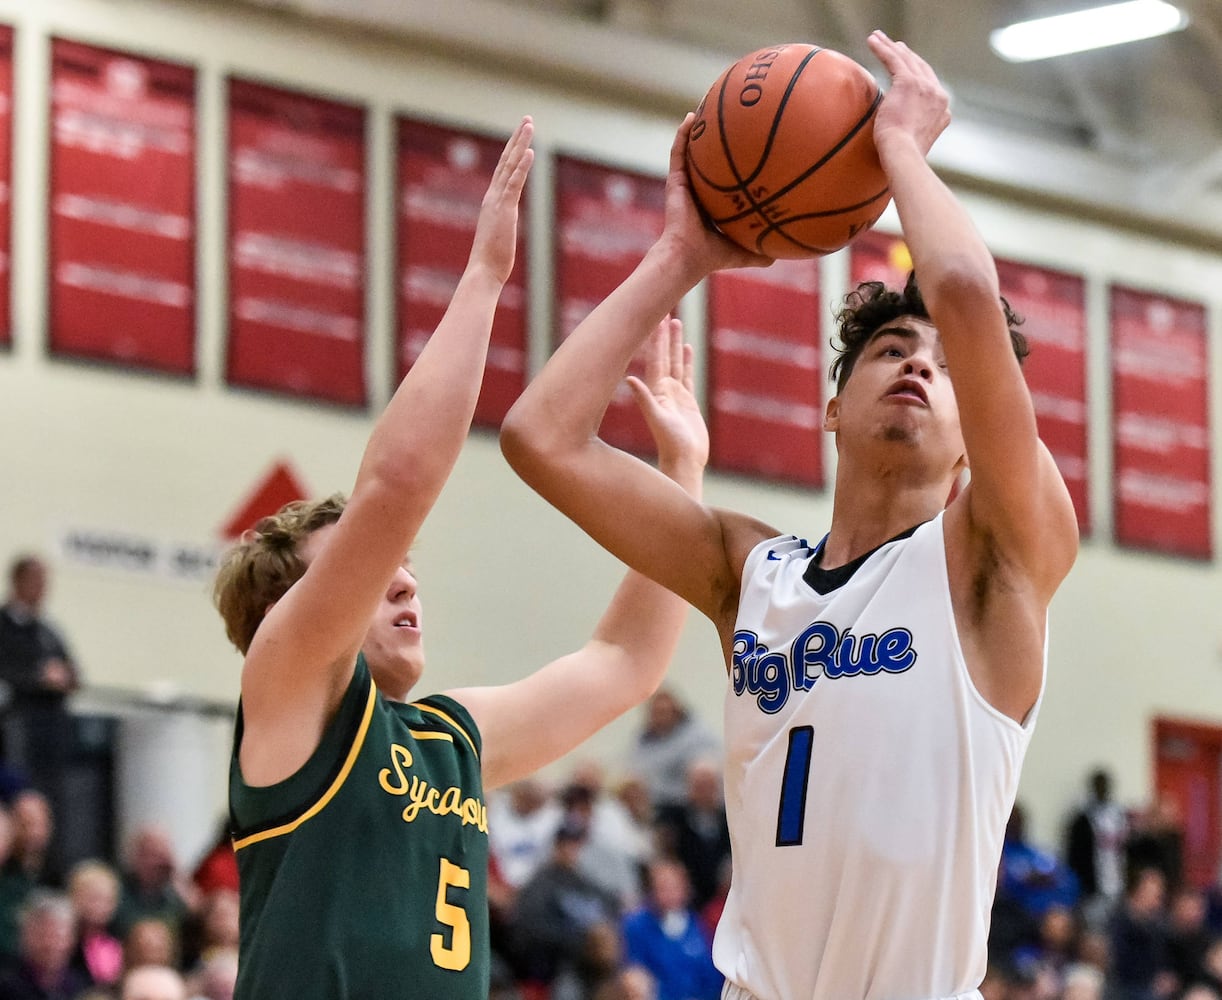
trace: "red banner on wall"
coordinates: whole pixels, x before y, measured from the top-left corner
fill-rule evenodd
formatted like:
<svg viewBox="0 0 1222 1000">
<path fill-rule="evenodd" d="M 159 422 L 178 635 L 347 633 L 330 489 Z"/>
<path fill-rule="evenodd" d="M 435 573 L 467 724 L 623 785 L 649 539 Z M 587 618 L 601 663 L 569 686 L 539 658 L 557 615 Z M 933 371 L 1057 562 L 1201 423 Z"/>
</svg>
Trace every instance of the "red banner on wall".
<svg viewBox="0 0 1222 1000">
<path fill-rule="evenodd" d="M 1086 535 L 1090 530 L 1086 385 L 1086 352 L 1087 334 L 1084 278 L 1075 275 L 1006 260 L 997 260 L 1002 293 L 1024 321 L 1019 328 L 1029 342 L 1031 353 L 1022 365 L 1037 417 L 1038 432 L 1052 455 L 1066 483 L 1076 511 L 1080 531 Z"/>
<path fill-rule="evenodd" d="M 234 384 L 349 405 L 366 404 L 364 364 L 364 262 L 365 109 L 234 79 L 229 80 L 229 313 L 228 380 Z"/>
<path fill-rule="evenodd" d="M 1201 304 L 1112 285 L 1110 292 L 1112 363 L 1115 518 L 1115 537 L 1121 544 L 1168 553 L 1203 558 L 1212 557 L 1210 446 L 1208 399 L 1206 310 Z"/>
<path fill-rule="evenodd" d="M 49 255 L 50 263 L 49 339 L 52 352 L 181 374 L 195 372 L 195 180 L 195 70 L 189 67 L 147 59 L 57 39 L 52 44 Z"/>
<path fill-rule="evenodd" d="M 12 27 L 0 25 L 0 347 L 11 343 L 12 318 L 11 305 L 11 254 L 12 236 L 11 191 L 13 76 L 12 54 L 14 35 Z"/>
<path fill-rule="evenodd" d="M 818 262 L 814 260 L 778 260 L 768 268 L 717 272 L 708 278 L 709 390 L 710 457 L 713 467 L 806 486 L 822 487 L 824 480 L 822 464 L 822 371 L 820 345 Z"/>
<path fill-rule="evenodd" d="M 483 197 L 506 141 L 403 118 L 398 121 L 398 297 L 397 377 L 401 379 L 411 367 L 444 314 L 468 260 Z M 497 427 L 524 387 L 527 369 L 526 202 L 523 196 L 514 269 L 500 297 L 495 316 L 484 379 L 473 421 L 480 426 Z"/>
<path fill-rule="evenodd" d="M 637 265 L 662 231 L 664 220 L 664 180 L 612 168 L 560 155 L 556 161 L 556 260 L 557 344 L 565 338 Z M 627 386 L 622 384 L 610 403 L 599 433 L 610 444 L 644 456 L 655 452 L 652 439 Z"/>
</svg>

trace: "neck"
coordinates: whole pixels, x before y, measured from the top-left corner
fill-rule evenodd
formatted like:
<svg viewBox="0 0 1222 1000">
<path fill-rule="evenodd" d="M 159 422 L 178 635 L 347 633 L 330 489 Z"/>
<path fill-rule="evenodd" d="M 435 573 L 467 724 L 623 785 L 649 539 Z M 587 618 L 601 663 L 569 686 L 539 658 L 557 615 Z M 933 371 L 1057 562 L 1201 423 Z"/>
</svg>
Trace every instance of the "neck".
<svg viewBox="0 0 1222 1000">
<path fill-rule="evenodd" d="M 895 470 L 873 468 L 866 474 L 855 474 L 853 467 L 842 464 L 837 473 L 831 526 L 821 562 L 822 568 L 831 569 L 845 564 L 877 547 L 905 530 L 931 519 L 944 509 L 953 484 L 953 478 L 945 476 L 932 479 L 908 478 Z"/>
</svg>

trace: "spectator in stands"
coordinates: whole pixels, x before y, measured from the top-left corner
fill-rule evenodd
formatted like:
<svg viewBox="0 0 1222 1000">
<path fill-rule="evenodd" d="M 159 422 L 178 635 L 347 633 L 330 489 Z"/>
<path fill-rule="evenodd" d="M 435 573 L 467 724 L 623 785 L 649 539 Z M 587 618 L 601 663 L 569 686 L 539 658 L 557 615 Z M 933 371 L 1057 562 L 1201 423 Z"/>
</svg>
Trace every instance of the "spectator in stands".
<svg viewBox="0 0 1222 1000">
<path fill-rule="evenodd" d="M 684 799 L 679 803 L 658 808 L 656 825 L 659 850 L 679 860 L 686 870 L 691 884 L 693 908 L 702 909 L 716 895 L 723 867 L 730 855 L 730 838 L 723 794 L 721 767 L 713 758 L 696 758 L 689 762 Z"/>
<path fill-rule="evenodd" d="M 24 874 L 12 871 L 9 867 L 15 836 L 15 825 L 9 808 L 0 804 L 0 966 L 19 955 L 19 913 L 31 887 Z"/>
<path fill-rule="evenodd" d="M 144 965 L 163 965 L 181 968 L 180 943 L 175 929 L 158 917 L 142 917 L 131 924 L 123 938 L 124 944 L 124 967 L 128 969 Z"/>
<path fill-rule="evenodd" d="M 1065 971 L 1061 1000 L 1103 1000 L 1105 981 L 1104 973 L 1097 967 L 1084 963 L 1073 963 Z"/>
<path fill-rule="evenodd" d="M 1222 996 L 1217 989 L 1206 983 L 1203 982 L 1194 984 L 1183 991 L 1179 996 L 1179 1000 L 1222 1000 Z"/>
<path fill-rule="evenodd" d="M 69 899 L 61 893 L 41 888 L 31 892 L 24 905 L 19 919 L 20 933 L 20 953 L 18 959 L 8 965 L 0 975 L 0 996 L 7 1000 L 72 1000 L 91 985 L 86 977 L 71 965 L 71 959 L 75 946 L 75 916 Z"/>
<path fill-rule="evenodd" d="M 1027 839 L 1025 823 L 1025 812 L 1021 804 L 1016 802 L 1006 829 L 1001 855 L 998 891 L 1016 902 L 1033 919 L 1038 922 L 1049 907 L 1058 903 L 1070 908 L 1077 905 L 1079 893 L 1077 879 L 1073 872 L 1053 854 L 1038 847 Z"/>
<path fill-rule="evenodd" d="M 652 851 L 652 840 L 639 838 L 635 823 L 621 802 L 606 793 L 605 768 L 595 760 L 585 760 L 574 766 L 568 783 L 560 794 L 560 802 L 566 817 L 574 817 L 586 826 L 589 833 L 579 861 L 579 869 L 583 875 L 617 897 L 623 910 L 634 906 L 640 901 L 644 867 Z"/>
<path fill-rule="evenodd" d="M 606 921 L 593 924 L 586 933 L 581 950 L 575 962 L 562 968 L 552 982 L 548 1000 L 593 1000 L 598 991 L 617 978 L 623 963 L 623 946 L 619 926 Z"/>
<path fill-rule="evenodd" d="M 623 969 L 612 983 L 607 984 L 597 991 L 594 1000 L 658 1000 L 656 981 L 648 971 L 640 966 L 632 965 Z"/>
<path fill-rule="evenodd" d="M 5 867 L 5 872 L 25 880 L 29 888 L 40 887 L 59 889 L 64 885 L 63 872 L 52 853 L 52 843 L 57 820 L 50 799 L 36 789 L 27 789 L 17 793 L 12 802 L 13 836 L 12 849 Z"/>
<path fill-rule="evenodd" d="M 678 860 L 660 857 L 649 865 L 648 897 L 644 906 L 626 916 L 623 922 L 624 949 L 627 962 L 647 968 L 656 981 L 658 1000 L 718 1000 L 725 981 L 712 962 L 712 944 L 697 914 L 691 907 L 690 885 L 685 868 Z"/>
<path fill-rule="evenodd" d="M 1166 882 L 1162 871 L 1153 866 L 1133 872 L 1122 904 L 1112 918 L 1110 933 L 1111 962 L 1108 977 L 1107 994 L 1114 1000 L 1165 1000 L 1175 992 L 1176 980 L 1170 966 L 1164 920 Z"/>
<path fill-rule="evenodd" d="M 502 879 L 517 890 L 545 863 L 551 853 L 556 830 L 561 820 L 561 807 L 549 795 L 541 780 L 535 777 L 529 777 L 515 782 L 506 788 L 494 790 L 488 797 L 488 833 L 490 854 L 496 858 Z"/>
<path fill-rule="evenodd" d="M 586 827 L 574 818 L 567 818 L 556 831 L 552 856 L 519 891 L 514 919 L 516 964 L 529 984 L 550 984 L 563 966 L 575 964 L 579 960 L 588 930 L 599 922 L 618 923 L 620 912 L 619 899 L 580 873 L 577 865 L 588 835 Z"/>
<path fill-rule="evenodd" d="M 1063 904 L 1054 903 L 1045 910 L 1038 923 L 1038 929 L 1034 943 L 1017 948 L 1010 958 L 1014 964 L 1025 967 L 1035 975 L 1041 987 L 1041 992 L 1057 998 L 1063 992 L 1065 972 L 1076 960 L 1079 929 L 1075 912 Z"/>
<path fill-rule="evenodd" d="M 1203 962 L 1205 974 L 1205 982 L 1217 992 L 1222 993 L 1222 937 L 1215 937 L 1210 943 L 1206 951 Z"/>
<path fill-rule="evenodd" d="M 1167 939 L 1169 964 L 1176 977 L 1181 990 L 1186 989 L 1194 984 L 1207 981 L 1205 958 L 1214 935 L 1206 924 L 1207 902 L 1204 892 L 1192 886 L 1183 886 L 1172 895 L 1168 911 Z"/>
<path fill-rule="evenodd" d="M 48 571 L 44 562 L 34 555 L 22 555 L 11 564 L 9 597 L 0 610 L 0 682 L 9 698 L 3 717 L 3 749 L 6 765 L 27 775 L 31 783 L 48 797 L 57 816 L 64 818 L 70 805 L 64 791 L 63 780 L 72 733 L 66 698 L 79 687 L 80 678 L 77 664 L 59 630 L 44 618 L 43 605 L 48 587 Z"/>
<path fill-rule="evenodd" d="M 214 890 L 205 895 L 197 910 L 184 923 L 182 939 L 182 964 L 188 971 L 196 968 L 214 951 L 239 947 L 239 893 L 235 890 L 221 887 Z"/>
<path fill-rule="evenodd" d="M 1125 846 L 1128 836 L 1128 819 L 1126 811 L 1112 797 L 1112 779 L 1109 771 L 1098 767 L 1088 777 L 1088 797 L 1067 823 L 1065 839 L 1065 861 L 1078 879 L 1084 916 L 1088 923 L 1097 926 L 1104 922 L 1123 894 L 1125 881 Z"/>
<path fill-rule="evenodd" d="M 187 996 L 185 980 L 175 968 L 163 965 L 142 965 L 132 968 L 123 978 L 119 1000 L 186 1000 Z"/>
<path fill-rule="evenodd" d="M 1077 949 L 1077 964 L 1088 965 L 1096 969 L 1101 973 L 1106 974 L 1111 964 L 1111 946 L 1109 930 L 1098 929 L 1087 926 L 1082 929 L 1079 939 Z"/>
<path fill-rule="evenodd" d="M 236 947 L 215 949 L 206 957 L 191 979 L 193 987 L 192 1000 L 232 1000 L 236 984 L 238 963 L 238 952 Z"/>
<path fill-rule="evenodd" d="M 634 837 L 651 845 L 653 841 L 653 828 L 655 817 L 655 804 L 652 798 L 649 785 L 645 778 L 636 774 L 628 774 L 621 778 L 614 790 L 614 795 L 623 807 L 634 828 Z"/>
<path fill-rule="evenodd" d="M 160 919 L 171 928 L 176 939 L 181 940 L 184 924 L 196 902 L 196 892 L 189 880 L 180 873 L 168 833 L 155 823 L 139 827 L 132 837 L 122 871 L 122 894 L 116 925 L 121 933 L 127 932 L 138 919 L 149 917 Z"/>
<path fill-rule="evenodd" d="M 1183 833 L 1179 804 L 1173 796 L 1165 794 L 1155 797 L 1133 822 L 1125 849 L 1129 874 L 1152 866 L 1163 873 L 1167 892 L 1172 893 L 1181 885 L 1183 874 Z"/>
<path fill-rule="evenodd" d="M 656 692 L 646 704 L 646 721 L 636 740 L 631 757 L 631 770 L 645 778 L 649 784 L 651 796 L 657 807 L 681 804 L 686 796 L 688 766 L 694 758 L 720 754 L 720 742 L 689 710 L 670 689 L 663 687 Z"/>
<path fill-rule="evenodd" d="M 119 902 L 120 886 L 117 872 L 103 860 L 89 859 L 77 863 L 68 876 L 68 891 L 76 919 L 77 943 L 72 962 L 94 985 L 110 988 L 117 985 L 123 971 L 123 943 L 112 931 L 112 924 Z"/>
</svg>

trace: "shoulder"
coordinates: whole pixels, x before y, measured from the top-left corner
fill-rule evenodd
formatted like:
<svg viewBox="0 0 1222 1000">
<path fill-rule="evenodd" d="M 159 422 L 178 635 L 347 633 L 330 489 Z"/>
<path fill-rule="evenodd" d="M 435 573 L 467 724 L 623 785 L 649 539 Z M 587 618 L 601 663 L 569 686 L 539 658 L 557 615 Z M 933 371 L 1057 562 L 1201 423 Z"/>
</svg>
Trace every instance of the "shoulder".
<svg viewBox="0 0 1222 1000">
<path fill-rule="evenodd" d="M 446 727 L 469 743 L 478 755 L 482 749 L 482 737 L 478 726 L 471 713 L 460 700 L 448 693 L 438 693 L 415 699 L 409 703 L 409 707 L 419 713 L 426 720 Z"/>
</svg>

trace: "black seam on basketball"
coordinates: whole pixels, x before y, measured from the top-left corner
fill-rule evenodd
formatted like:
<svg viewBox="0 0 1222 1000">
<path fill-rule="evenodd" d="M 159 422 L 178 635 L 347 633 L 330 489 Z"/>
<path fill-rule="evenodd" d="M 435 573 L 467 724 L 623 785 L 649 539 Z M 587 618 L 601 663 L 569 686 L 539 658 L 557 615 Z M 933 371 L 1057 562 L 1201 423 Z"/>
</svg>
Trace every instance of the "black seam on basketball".
<svg viewBox="0 0 1222 1000">
<path fill-rule="evenodd" d="M 752 200 L 746 186 L 754 180 L 764 168 L 777 133 L 780 121 L 797 81 L 813 57 L 823 50 L 816 46 L 802 60 L 794 70 L 779 102 L 770 127 L 767 139 L 754 169 L 749 176 L 742 181 L 743 193 L 748 199 Z M 724 126 L 722 130 L 724 136 Z"/>
<path fill-rule="evenodd" d="M 841 140 L 818 161 L 785 186 L 761 201 L 752 203 L 752 208 L 730 216 L 714 219 L 717 225 L 734 222 L 753 214 L 762 214 L 759 210 L 769 205 L 807 179 L 836 155 L 849 142 L 856 136 L 873 117 L 882 99 L 882 91 L 878 90 L 870 107 L 852 129 L 843 136 Z"/>
<path fill-rule="evenodd" d="M 814 56 L 825 50 L 815 45 L 811 52 L 807 54 L 793 72 L 777 110 L 766 142 L 757 164 L 749 177 L 743 178 L 734 160 L 727 142 L 724 120 L 722 113 L 724 93 L 728 79 L 728 74 L 722 82 L 722 88 L 718 95 L 717 110 L 718 131 L 720 136 L 720 142 L 727 165 L 738 182 L 730 185 L 722 185 L 714 183 L 701 171 L 697 168 L 697 172 L 703 181 L 713 190 L 719 193 L 727 193 L 739 191 L 751 200 L 745 186 L 753 180 L 764 167 L 779 125 L 780 118 L 798 78 Z"/>
<path fill-rule="evenodd" d="M 762 246 L 764 239 L 773 234 L 779 235 L 797 247 L 810 251 L 815 251 L 822 254 L 838 248 L 824 248 L 804 243 L 785 231 L 782 227 L 793 223 L 816 218 L 824 218 L 855 211 L 873 203 L 889 195 L 890 187 L 885 187 L 881 192 L 859 203 L 831 210 L 786 217 L 777 223 L 770 223 L 756 236 L 755 244 L 758 251 L 763 253 Z"/>
<path fill-rule="evenodd" d="M 722 111 L 724 104 L 724 98 L 729 78 L 729 72 L 723 78 L 717 101 L 717 117 L 718 131 L 725 161 L 733 176 L 738 179 L 738 184 L 725 189 L 731 191 L 742 187 L 743 181 L 739 172 L 728 144 Z M 717 188 L 719 186 L 710 184 L 711 187 Z"/>
</svg>

